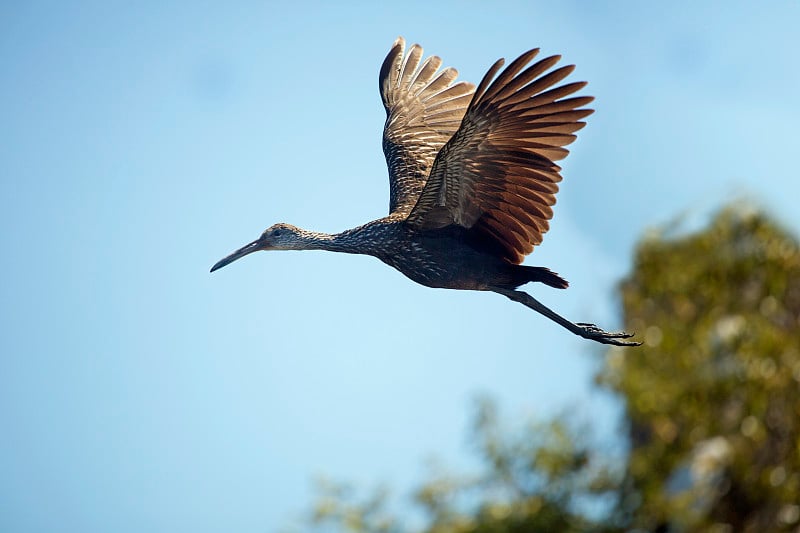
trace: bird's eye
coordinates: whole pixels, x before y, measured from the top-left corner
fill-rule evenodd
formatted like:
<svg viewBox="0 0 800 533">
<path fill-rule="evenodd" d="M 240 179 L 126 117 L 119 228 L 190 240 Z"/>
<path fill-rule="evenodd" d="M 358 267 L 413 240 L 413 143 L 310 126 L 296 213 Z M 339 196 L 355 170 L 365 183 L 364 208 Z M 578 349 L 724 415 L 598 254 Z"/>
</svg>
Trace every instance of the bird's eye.
<svg viewBox="0 0 800 533">
<path fill-rule="evenodd" d="M 276 229 L 272 231 L 272 236 L 280 236 L 281 232 L 279 229 Z"/>
</svg>

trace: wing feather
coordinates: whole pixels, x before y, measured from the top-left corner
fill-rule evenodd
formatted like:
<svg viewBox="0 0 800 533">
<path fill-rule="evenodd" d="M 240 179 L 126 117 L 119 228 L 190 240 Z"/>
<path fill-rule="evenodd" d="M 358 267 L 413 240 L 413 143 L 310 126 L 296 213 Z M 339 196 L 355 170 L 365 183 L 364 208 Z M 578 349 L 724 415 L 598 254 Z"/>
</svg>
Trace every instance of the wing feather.
<svg viewBox="0 0 800 533">
<path fill-rule="evenodd" d="M 521 89 L 557 63 L 561 59 L 561 55 L 554 55 L 540 60 L 523 71 L 503 88 L 499 98 L 505 98 Z"/>
<path fill-rule="evenodd" d="M 458 129 L 471 99 L 474 88 L 472 84 L 464 82 L 455 83 L 457 72 L 453 67 L 440 70 L 443 61 L 434 55 L 423 60 L 423 49 L 418 45 L 412 45 L 405 54 L 405 40 L 400 36 L 394 43 L 381 68 L 379 76 L 379 84 L 382 100 L 387 113 L 383 136 L 383 148 L 389 172 L 390 190 L 390 213 L 400 212 L 407 214 L 415 204 L 424 186 L 437 153 Z"/>
<path fill-rule="evenodd" d="M 466 228 L 477 237 L 487 240 L 508 261 L 518 263 L 540 243 L 552 217 L 561 169 L 555 162 L 569 155 L 566 147 L 577 139 L 575 133 L 586 125 L 580 120 L 594 112 L 583 107 L 594 99 L 587 96 L 570 96 L 586 86 L 586 82 L 575 82 L 559 85 L 575 68 L 571 65 L 553 69 L 561 56 L 551 56 L 526 67 L 537 56 L 538 48 L 520 56 L 501 72 L 503 60 L 496 61 L 476 88 L 459 128 L 436 156 L 428 180 L 405 223 L 418 229 L 433 229 L 455 224 Z"/>
</svg>

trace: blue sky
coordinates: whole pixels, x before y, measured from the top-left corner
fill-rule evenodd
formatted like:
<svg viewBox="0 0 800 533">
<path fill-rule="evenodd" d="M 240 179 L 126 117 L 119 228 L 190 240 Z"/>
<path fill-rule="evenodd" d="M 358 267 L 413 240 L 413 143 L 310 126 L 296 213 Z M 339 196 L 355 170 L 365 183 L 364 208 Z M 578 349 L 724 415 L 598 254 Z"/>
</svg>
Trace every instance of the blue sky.
<svg viewBox="0 0 800 533">
<path fill-rule="evenodd" d="M 591 376 L 604 351 L 498 295 L 425 289 L 371 258 L 313 252 L 257 254 L 210 275 L 210 265 L 278 220 L 332 233 L 384 215 L 388 204 L 387 177 L 379 140 L 384 114 L 377 91 L 377 71 L 394 38 L 401 33 L 476 83 L 493 61 L 538 46 L 579 66 L 572 79 L 587 79 L 597 112 L 572 148 L 551 231 L 526 264 L 549 266 L 572 282 L 568 291 L 529 287 L 542 301 L 573 320 L 619 327 L 614 284 L 627 272 L 634 244 L 647 228 L 685 218 L 691 227 L 728 200 L 745 197 L 764 206 L 795 231 L 800 227 L 800 181 L 797 177 L 800 2 L 707 2 L 683 6 L 649 2 L 351 3 L 334 7 L 309 3 L 211 3 L 4 2 L 0 7 L 0 212 L 4 283 L 0 287 L 0 528 L 4 531 L 274 531 L 307 507 L 315 474 L 406 489 L 424 476 L 424 458 L 435 455 L 457 468 L 471 465 L 467 433 L 471 400 L 482 392 L 497 398 L 511 420 L 568 410 L 613 440 L 617 409 L 613 400 L 591 388 Z"/>
</svg>

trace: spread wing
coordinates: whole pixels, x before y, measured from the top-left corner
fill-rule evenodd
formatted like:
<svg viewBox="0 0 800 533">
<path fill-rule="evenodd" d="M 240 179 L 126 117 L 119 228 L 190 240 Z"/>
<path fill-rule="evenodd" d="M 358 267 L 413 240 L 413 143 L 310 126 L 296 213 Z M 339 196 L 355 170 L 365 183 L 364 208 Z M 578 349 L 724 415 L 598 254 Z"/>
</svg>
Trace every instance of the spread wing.
<svg viewBox="0 0 800 533">
<path fill-rule="evenodd" d="M 437 156 L 427 183 L 406 222 L 417 229 L 433 229 L 453 224 L 468 228 L 472 234 L 488 243 L 510 262 L 518 263 L 540 243 L 552 217 L 561 168 L 553 162 L 562 159 L 569 153 L 564 147 L 576 139 L 575 133 L 586 124 L 580 120 L 594 111 L 580 108 L 592 101 L 590 96 L 565 98 L 585 86 L 585 82 L 570 83 L 551 88 L 572 72 L 575 66 L 565 66 L 544 74 L 559 61 L 560 55 L 545 58 L 526 68 L 538 53 L 537 49 L 524 53 L 491 82 L 504 63 L 502 59 L 495 63 L 478 86 L 460 127 Z"/>
<path fill-rule="evenodd" d="M 424 186 L 437 153 L 458 129 L 474 90 L 474 85 L 466 82 L 454 83 L 458 73 L 455 69 L 449 67 L 439 71 L 442 62 L 439 57 L 432 56 L 422 61 L 423 49 L 415 43 L 404 56 L 405 40 L 398 37 L 380 69 L 379 84 L 383 103 L 387 113 L 383 136 L 383 148 L 389 170 L 390 190 L 390 213 L 398 211 L 407 213 L 415 204 Z"/>
</svg>

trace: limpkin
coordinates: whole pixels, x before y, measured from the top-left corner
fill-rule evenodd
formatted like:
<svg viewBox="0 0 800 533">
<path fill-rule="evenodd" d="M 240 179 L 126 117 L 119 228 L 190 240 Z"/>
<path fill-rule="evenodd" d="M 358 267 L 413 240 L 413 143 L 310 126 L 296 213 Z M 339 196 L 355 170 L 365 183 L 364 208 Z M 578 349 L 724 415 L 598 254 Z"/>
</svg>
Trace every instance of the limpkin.
<svg viewBox="0 0 800 533">
<path fill-rule="evenodd" d="M 259 238 L 214 264 L 212 272 L 258 250 L 322 250 L 375 256 L 416 282 L 429 287 L 496 292 L 537 311 L 577 335 L 602 343 L 623 346 L 636 345 L 625 332 L 607 332 L 593 324 L 570 322 L 517 287 L 529 282 L 540 282 L 555 288 L 566 288 L 569 282 L 547 268 L 519 264 L 542 240 L 552 217 L 561 168 L 554 163 L 569 154 L 565 147 L 574 141 L 591 109 L 584 108 L 594 97 L 571 95 L 585 86 L 586 81 L 557 85 L 575 69 L 572 65 L 551 70 L 561 58 L 556 55 L 531 63 L 540 50 L 528 50 L 497 75 L 504 64 L 503 58 L 494 63 L 477 87 L 465 81 L 456 82 L 457 70 L 448 67 L 441 70 L 441 59 L 433 55 L 422 61 L 423 49 L 415 44 L 406 52 L 403 37 L 397 38 L 380 69 L 379 88 L 387 116 L 383 132 L 383 149 L 388 166 L 390 187 L 389 215 L 338 234 L 318 233 L 280 222 L 265 230 Z"/>
</svg>

